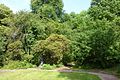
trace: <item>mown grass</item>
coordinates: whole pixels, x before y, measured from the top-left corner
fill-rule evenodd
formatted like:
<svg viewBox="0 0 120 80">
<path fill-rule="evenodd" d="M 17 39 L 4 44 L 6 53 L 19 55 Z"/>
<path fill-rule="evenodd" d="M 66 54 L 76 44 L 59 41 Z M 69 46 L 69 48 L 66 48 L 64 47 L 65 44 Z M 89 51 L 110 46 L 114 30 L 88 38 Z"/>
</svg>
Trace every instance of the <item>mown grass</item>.
<svg viewBox="0 0 120 80">
<path fill-rule="evenodd" d="M 72 72 L 73 73 L 58 72 L 45 71 L 37 70 L 15 70 L 17 71 L 9 72 L 2 72 L 4 71 L 0 72 L 0 80 L 100 80 L 100 78 L 98 76 L 84 73 Z"/>
</svg>

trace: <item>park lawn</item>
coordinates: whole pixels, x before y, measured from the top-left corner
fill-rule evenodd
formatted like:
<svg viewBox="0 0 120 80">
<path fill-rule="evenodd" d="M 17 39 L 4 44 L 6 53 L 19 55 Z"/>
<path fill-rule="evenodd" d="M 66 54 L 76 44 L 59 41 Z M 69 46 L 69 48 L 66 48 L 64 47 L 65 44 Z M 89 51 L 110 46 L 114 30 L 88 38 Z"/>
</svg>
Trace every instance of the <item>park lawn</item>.
<svg viewBox="0 0 120 80">
<path fill-rule="evenodd" d="M 61 72 L 49 71 L 33 70 L 16 70 L 12 72 L 0 72 L 0 80 L 100 80 L 100 78 L 98 76 L 84 73 L 72 72 L 73 73 L 68 72 L 70 73 Z"/>
</svg>

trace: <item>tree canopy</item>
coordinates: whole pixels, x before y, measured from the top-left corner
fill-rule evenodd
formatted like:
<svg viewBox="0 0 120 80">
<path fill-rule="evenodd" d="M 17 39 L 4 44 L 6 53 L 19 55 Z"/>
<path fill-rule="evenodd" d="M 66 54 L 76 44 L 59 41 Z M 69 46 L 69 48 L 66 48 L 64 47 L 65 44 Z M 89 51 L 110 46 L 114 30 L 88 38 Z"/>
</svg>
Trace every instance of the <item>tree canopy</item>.
<svg viewBox="0 0 120 80">
<path fill-rule="evenodd" d="M 88 10 L 80 12 L 81 13 L 77 14 L 73 12 L 69 14 L 64 12 L 63 9 L 63 4 L 62 0 L 31 0 L 31 7 L 32 11 L 29 12 L 25 11 L 20 11 L 14 14 L 8 7 L 3 4 L 0 4 L 0 66 L 3 67 L 7 65 L 12 62 L 20 62 L 20 65 L 22 62 L 33 64 L 39 66 L 42 60 L 44 64 L 57 64 L 64 63 L 62 64 L 67 65 L 70 63 L 74 64 L 77 66 L 88 66 L 98 68 L 106 68 L 114 66 L 120 64 L 120 1 L 118 0 L 92 0 L 90 8 Z"/>
<path fill-rule="evenodd" d="M 63 4 L 62 0 L 31 0 L 31 8 L 33 13 L 37 13 L 38 14 L 42 17 L 45 17 L 50 18 L 54 20 L 55 20 L 61 17 L 63 12 Z"/>
</svg>

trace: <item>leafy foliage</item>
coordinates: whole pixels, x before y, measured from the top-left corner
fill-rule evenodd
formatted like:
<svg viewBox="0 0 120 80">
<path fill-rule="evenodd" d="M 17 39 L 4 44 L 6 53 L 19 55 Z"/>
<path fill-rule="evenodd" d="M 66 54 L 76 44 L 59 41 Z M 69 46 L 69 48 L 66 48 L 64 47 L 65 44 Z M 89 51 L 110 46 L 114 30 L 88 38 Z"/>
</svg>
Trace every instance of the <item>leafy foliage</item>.
<svg viewBox="0 0 120 80">
<path fill-rule="evenodd" d="M 39 14 L 41 17 L 45 17 L 50 18 L 54 20 L 56 20 L 56 19 L 61 17 L 62 13 L 63 5 L 62 0 L 50 0 L 52 1 L 46 0 L 31 0 L 31 4 L 32 12 L 35 13 Z"/>
<path fill-rule="evenodd" d="M 120 16 L 120 6 L 119 8 L 120 4 L 120 1 L 118 0 L 110 0 L 112 1 L 106 0 L 93 0 L 91 6 L 90 11 L 89 9 L 89 14 L 93 17 L 95 18 L 93 19 L 104 19 L 104 18 L 111 21 L 115 19 L 113 18 Z"/>
<path fill-rule="evenodd" d="M 11 18 L 13 14 L 11 10 L 9 10 L 11 9 L 7 7 L 3 4 L 0 4 L 0 25 L 9 26 L 11 25 L 11 22 L 9 21 L 12 21 L 12 18 Z"/>
<path fill-rule="evenodd" d="M 42 69 L 49 70 L 51 70 L 56 68 L 56 65 L 44 64 L 43 63 Z"/>
<path fill-rule="evenodd" d="M 11 60 L 15 61 L 15 64 L 19 64 L 18 60 L 19 60 L 21 65 L 21 61 L 27 61 L 26 63 L 34 64 L 38 66 L 43 63 L 48 64 L 50 64 L 50 65 L 43 65 L 49 68 L 52 63 L 53 64 L 57 64 L 62 63 L 66 65 L 69 63 L 77 64 L 75 65 L 80 66 L 87 66 L 101 68 L 111 67 L 120 64 L 120 10 L 120 1 L 118 0 L 92 0 L 91 5 L 91 7 L 86 11 L 82 11 L 81 13 L 77 14 L 73 12 L 69 14 L 64 12 L 62 0 L 31 0 L 31 7 L 32 11 L 30 12 L 25 11 L 21 11 L 15 14 L 13 14 L 11 10 L 9 8 L 2 4 L 0 4 L 0 66 L 3 66 L 11 63 Z"/>
<path fill-rule="evenodd" d="M 3 67 L 3 69 L 23 69 L 36 67 L 37 66 L 33 65 L 32 64 L 25 61 L 10 61 L 8 64 Z"/>
<path fill-rule="evenodd" d="M 6 56 L 7 56 L 8 60 L 22 60 L 22 56 L 24 53 L 23 49 L 22 48 L 22 43 L 19 41 L 15 41 L 17 42 L 14 42 L 8 45 L 8 48 Z"/>
<path fill-rule="evenodd" d="M 63 54 L 64 54 L 68 51 L 68 47 L 69 41 L 67 38 L 62 35 L 53 34 L 51 35 L 45 40 L 41 40 L 37 42 L 33 48 L 33 51 L 36 53 L 33 55 L 36 55 L 35 59 L 36 58 L 39 60 L 37 61 L 39 64 L 40 59 L 39 61 L 40 56 L 42 58 L 43 58 L 44 63 L 53 64 L 58 63 L 62 60 L 63 56 Z"/>
</svg>

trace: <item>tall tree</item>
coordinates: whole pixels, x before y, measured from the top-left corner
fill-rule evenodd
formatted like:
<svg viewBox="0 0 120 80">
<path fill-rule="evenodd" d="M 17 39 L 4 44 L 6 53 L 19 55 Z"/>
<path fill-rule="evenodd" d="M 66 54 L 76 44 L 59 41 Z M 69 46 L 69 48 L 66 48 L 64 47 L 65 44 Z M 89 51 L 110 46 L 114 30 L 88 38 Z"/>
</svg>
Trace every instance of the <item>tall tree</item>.
<svg viewBox="0 0 120 80">
<path fill-rule="evenodd" d="M 110 21 L 114 20 L 114 18 L 120 16 L 120 0 L 92 0 L 91 7 L 89 10 L 89 14 L 95 19 L 100 19 L 100 20 L 104 18 Z"/>
<path fill-rule="evenodd" d="M 10 8 L 9 8 L 3 4 L 0 4 L 0 25 L 9 26 L 11 25 L 9 24 L 13 21 L 11 21 L 12 19 L 11 18 L 13 14 L 11 9 L 10 11 Z"/>
<path fill-rule="evenodd" d="M 4 64 L 5 54 L 7 50 L 7 47 L 10 42 L 12 30 L 12 26 L 11 28 L 12 24 L 11 26 L 12 22 L 12 17 L 13 13 L 12 12 L 8 7 L 3 4 L 0 4 L 0 66 L 3 66 Z"/>
<path fill-rule="evenodd" d="M 120 32 L 120 27 L 119 23 L 120 19 L 120 0 L 92 0 L 91 6 L 88 12 L 89 16 L 90 15 L 92 19 L 91 21 L 94 23 L 92 25 L 94 29 L 94 31 L 90 38 L 90 45 L 91 49 L 89 54 L 90 54 L 86 59 L 84 62 L 85 64 L 88 63 L 95 65 L 99 67 L 105 68 L 106 67 L 112 66 L 118 62 L 119 62 L 119 55 L 120 57 L 119 48 L 120 46 L 116 46 L 118 45 L 120 40 L 119 37 L 120 33 L 119 30 Z"/>
<path fill-rule="evenodd" d="M 60 17 L 61 17 L 63 10 L 62 12 L 63 8 L 63 4 L 62 0 L 31 0 L 31 4 L 32 12 L 35 13 L 40 14 L 41 18 L 42 17 L 52 18 L 54 20 Z"/>
</svg>

